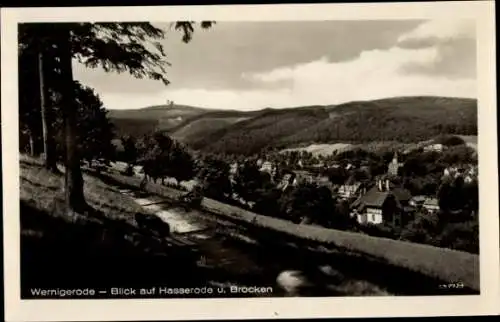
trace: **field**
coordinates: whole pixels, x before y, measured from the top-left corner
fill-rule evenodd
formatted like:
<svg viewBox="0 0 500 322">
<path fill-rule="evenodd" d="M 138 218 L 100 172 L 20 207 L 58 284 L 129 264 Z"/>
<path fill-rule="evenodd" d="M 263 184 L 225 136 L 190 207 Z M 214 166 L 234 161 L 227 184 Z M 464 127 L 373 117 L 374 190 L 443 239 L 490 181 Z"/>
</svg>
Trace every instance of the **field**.
<svg viewBox="0 0 500 322">
<path fill-rule="evenodd" d="M 353 144 L 339 143 L 335 143 L 333 144 L 313 144 L 303 147 L 284 149 L 280 152 L 299 151 L 304 151 L 312 153 L 315 156 L 321 155 L 325 156 L 330 155 L 335 151 L 345 151 L 353 148 Z"/>
</svg>

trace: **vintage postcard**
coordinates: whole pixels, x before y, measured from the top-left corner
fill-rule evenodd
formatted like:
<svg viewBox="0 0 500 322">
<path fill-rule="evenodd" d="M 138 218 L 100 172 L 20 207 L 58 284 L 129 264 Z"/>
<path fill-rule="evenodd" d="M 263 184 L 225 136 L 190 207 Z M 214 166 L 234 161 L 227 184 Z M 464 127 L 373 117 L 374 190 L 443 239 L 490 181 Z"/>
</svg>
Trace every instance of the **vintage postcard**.
<svg viewBox="0 0 500 322">
<path fill-rule="evenodd" d="M 2 9 L 2 133 L 6 312 L 8 321 L 122 320 L 483 315 L 499 312 L 499 262 L 494 5 L 491 1 L 380 4 L 66 8 Z"/>
</svg>

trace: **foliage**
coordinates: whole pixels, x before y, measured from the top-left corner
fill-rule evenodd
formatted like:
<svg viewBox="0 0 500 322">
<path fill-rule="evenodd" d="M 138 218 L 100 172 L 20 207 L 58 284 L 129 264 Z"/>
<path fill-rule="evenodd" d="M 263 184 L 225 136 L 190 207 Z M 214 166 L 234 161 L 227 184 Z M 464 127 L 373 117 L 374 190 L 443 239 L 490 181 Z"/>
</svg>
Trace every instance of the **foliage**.
<svg viewBox="0 0 500 322">
<path fill-rule="evenodd" d="M 446 165 L 462 164 L 473 163 L 477 163 L 477 155 L 476 151 L 472 148 L 468 146 L 464 145 L 458 145 L 449 148 L 443 152 L 437 162 Z"/>
<path fill-rule="evenodd" d="M 231 193 L 231 183 L 229 179 L 229 165 L 223 160 L 208 155 L 202 162 L 201 169 L 198 175 L 198 177 L 202 183 L 204 195 L 208 197 L 220 200 L 224 200 L 228 198 Z"/>
<path fill-rule="evenodd" d="M 258 190 L 262 189 L 267 180 L 268 183 L 270 178 L 266 178 L 265 174 L 260 171 L 258 166 L 253 162 L 244 162 L 238 169 L 236 174 L 234 178 L 233 191 L 239 196 L 248 202 L 255 202 L 257 199 L 259 194 Z"/>
<path fill-rule="evenodd" d="M 346 181 L 348 177 L 348 173 L 345 169 L 341 167 L 336 167 L 338 168 L 329 168 L 329 169 L 325 171 L 325 175 L 327 175 L 332 183 L 335 184 L 341 185 L 342 184 Z"/>
<path fill-rule="evenodd" d="M 18 69 L 19 71 L 18 81 L 19 119 L 20 150 L 32 151 L 34 155 L 43 152 L 43 147 L 41 146 L 42 136 L 41 109 L 36 107 L 40 107 L 40 89 L 37 66 L 37 59 L 36 52 L 32 51 L 23 51 L 19 53 Z"/>
<path fill-rule="evenodd" d="M 114 160 L 115 153 L 112 143 L 114 136 L 114 130 L 113 126 L 110 122 L 102 102 L 97 94 L 89 87 L 83 86 L 77 81 L 75 85 L 78 119 L 78 131 L 77 140 L 82 159 L 90 160 L 97 159 Z"/>
<path fill-rule="evenodd" d="M 102 102 L 96 92 L 92 89 L 83 85 L 76 80 L 73 87 L 76 104 L 76 123 L 77 131 L 76 143 L 80 158 L 89 162 L 96 159 L 101 159 L 109 161 L 114 160 L 115 156 L 115 148 L 112 142 L 115 135 L 113 126 L 108 118 L 107 111 L 104 107 Z M 53 125 L 57 153 L 60 160 L 64 159 L 65 143 L 65 138 L 63 116 L 63 109 L 60 97 L 57 93 L 53 93 L 52 97 L 54 114 Z"/>
<path fill-rule="evenodd" d="M 49 68 L 45 69 L 39 79 L 50 79 L 50 88 L 62 97 L 62 114 L 64 118 L 66 179 L 65 184 L 66 201 L 68 209 L 81 210 L 85 207 L 85 200 L 83 192 L 83 182 L 80 166 L 81 154 L 86 154 L 79 145 L 77 126 L 77 111 L 73 86 L 72 59 L 76 58 L 79 62 L 90 68 L 101 67 L 106 71 L 127 72 L 137 78 L 147 78 L 161 81 L 165 84 L 169 83 L 166 77 L 166 55 L 160 42 L 165 36 L 163 31 L 149 23 L 139 22 L 124 22 L 122 23 L 42 23 L 20 24 L 19 29 L 19 51 L 21 55 L 26 52 L 37 53 L 30 56 L 33 60 L 41 53 L 54 55 L 45 55 L 45 59 Z M 194 22 L 176 22 L 174 28 L 183 32 L 183 41 L 188 43 L 192 36 Z M 46 131 L 44 139 L 48 161 L 48 152 L 53 150 L 53 144 L 46 138 L 52 138 L 53 133 Z M 42 116 L 44 124 L 51 125 L 52 120 L 44 112 Z M 201 22 L 201 28 L 209 28 L 213 22 Z M 35 127 L 29 127 L 30 143 L 35 137 L 32 132 Z M 37 107 L 28 107 L 31 112 L 36 111 Z M 37 93 L 43 98 L 45 91 Z M 46 110 L 50 111 L 51 107 L 47 105 Z"/>
<path fill-rule="evenodd" d="M 180 144 L 163 133 L 158 132 L 153 135 L 144 137 L 141 143 L 143 146 L 139 148 L 142 154 L 140 161 L 144 168 L 144 172 L 154 178 L 161 178 L 170 177 L 175 178 L 178 182 L 191 179 L 195 174 L 195 166 L 194 161 L 188 151 Z"/>
<path fill-rule="evenodd" d="M 431 139 L 440 134 L 450 134 L 477 135 L 477 100 L 439 97 L 405 97 L 363 102 L 354 102 L 333 106 L 324 106 L 302 107 L 276 110 L 270 109 L 248 112 L 230 112 L 218 111 L 216 117 L 210 110 L 188 119 L 170 132 L 175 137 L 179 132 L 179 139 L 193 148 L 207 151 L 224 152 L 252 155 L 267 147 L 280 148 L 287 148 L 294 145 L 314 143 L 356 142 L 360 143 L 378 141 L 415 142 Z M 211 122 L 218 122 L 218 126 L 210 126 Z M 194 130 L 197 135 L 189 135 Z"/>
<path fill-rule="evenodd" d="M 169 84 L 166 74 L 166 68 L 170 65 L 166 60 L 166 54 L 160 40 L 165 38 L 165 31 L 149 23 L 143 22 L 124 22 L 114 23 L 106 22 L 104 23 L 73 23 L 68 26 L 71 30 L 72 54 L 79 62 L 90 68 L 102 67 L 106 72 L 128 72 L 136 78 L 147 78 L 161 81 L 165 84 Z M 174 23 L 174 28 L 182 32 L 183 41 L 187 43 L 191 40 L 195 23 L 182 21 Z M 201 27 L 205 29 L 210 27 L 214 22 L 201 22 Z"/>
<path fill-rule="evenodd" d="M 135 164 L 139 156 L 139 151 L 137 147 L 137 142 L 135 138 L 131 136 L 125 136 L 121 138 L 121 142 L 123 147 L 123 151 L 121 154 L 121 159 L 125 162 L 129 164 Z"/>
<path fill-rule="evenodd" d="M 406 240 L 413 242 L 433 245 L 438 246 L 439 241 L 436 239 L 439 234 L 439 217 L 434 214 L 429 214 L 425 212 L 420 212 L 415 215 L 415 219 L 401 232 L 401 239 Z"/>
<path fill-rule="evenodd" d="M 317 187 L 316 185 L 304 183 L 300 185 L 290 192 L 284 197 L 282 207 L 283 214 L 288 219 L 295 223 L 310 222 L 325 226 L 331 226 L 332 217 L 335 215 L 335 203 L 329 189 L 324 187 Z"/>
<path fill-rule="evenodd" d="M 451 211 L 455 211 L 459 210 L 464 209 L 474 196 L 467 196 L 465 192 L 469 192 L 463 178 L 459 176 L 458 178 L 444 180 L 439 188 L 438 195 L 440 209 L 446 212 Z"/>
<path fill-rule="evenodd" d="M 256 191 L 255 205 L 252 210 L 260 214 L 273 217 L 281 217 L 280 206 L 280 199 L 282 195 L 282 191 L 276 188 L 270 184 L 266 184 L 261 188 Z"/>
<path fill-rule="evenodd" d="M 445 146 L 450 146 L 465 145 L 465 141 L 461 138 L 457 136 L 451 135 L 442 135 L 440 136 L 433 141 L 436 143 L 442 144 Z"/>
<path fill-rule="evenodd" d="M 440 243 L 439 247 L 443 247 L 466 251 L 472 253 L 479 253 L 479 223 L 475 220 L 470 220 L 462 222 L 455 223 L 451 223 L 445 226 L 441 234 Z"/>
</svg>

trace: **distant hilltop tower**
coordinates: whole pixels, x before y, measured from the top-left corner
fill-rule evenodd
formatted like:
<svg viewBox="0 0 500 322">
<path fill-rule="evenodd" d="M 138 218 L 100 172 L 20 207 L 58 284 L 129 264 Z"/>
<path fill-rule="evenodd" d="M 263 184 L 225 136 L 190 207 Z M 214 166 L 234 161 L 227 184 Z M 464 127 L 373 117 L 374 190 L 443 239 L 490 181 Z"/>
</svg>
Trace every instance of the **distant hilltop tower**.
<svg viewBox="0 0 500 322">
<path fill-rule="evenodd" d="M 168 106 L 169 107 L 173 107 L 174 105 L 174 101 L 170 100 L 167 100 L 166 102 Z"/>
</svg>

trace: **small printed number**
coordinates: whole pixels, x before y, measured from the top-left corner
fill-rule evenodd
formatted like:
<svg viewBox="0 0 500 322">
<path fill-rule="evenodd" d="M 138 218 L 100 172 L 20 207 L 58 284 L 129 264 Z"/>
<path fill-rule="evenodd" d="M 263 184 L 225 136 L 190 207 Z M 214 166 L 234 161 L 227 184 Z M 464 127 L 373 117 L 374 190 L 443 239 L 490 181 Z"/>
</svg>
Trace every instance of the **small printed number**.
<svg viewBox="0 0 500 322">
<path fill-rule="evenodd" d="M 441 289 L 459 289 L 464 288 L 464 284 L 461 282 L 455 282 L 457 283 L 440 284 L 439 287 Z"/>
</svg>

